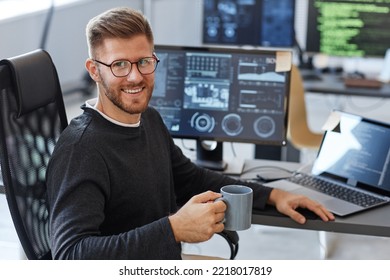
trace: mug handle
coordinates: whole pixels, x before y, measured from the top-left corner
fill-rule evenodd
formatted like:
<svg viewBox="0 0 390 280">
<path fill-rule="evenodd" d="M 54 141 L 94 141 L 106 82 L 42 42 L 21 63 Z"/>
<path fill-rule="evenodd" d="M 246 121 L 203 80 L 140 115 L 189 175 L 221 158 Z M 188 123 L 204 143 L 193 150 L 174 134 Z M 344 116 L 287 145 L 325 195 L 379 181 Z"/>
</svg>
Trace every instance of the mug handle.
<svg viewBox="0 0 390 280">
<path fill-rule="evenodd" d="M 231 250 L 231 254 L 230 258 L 231 260 L 235 259 L 236 256 L 238 252 L 239 246 L 239 237 L 237 232 L 235 231 L 224 230 L 221 232 L 217 234 L 221 236 L 228 242 L 228 243 Z M 221 197 L 216 199 L 213 202 L 222 201 L 227 205 L 223 197 Z M 221 222 L 221 223 L 225 223 L 225 217 Z"/>
</svg>

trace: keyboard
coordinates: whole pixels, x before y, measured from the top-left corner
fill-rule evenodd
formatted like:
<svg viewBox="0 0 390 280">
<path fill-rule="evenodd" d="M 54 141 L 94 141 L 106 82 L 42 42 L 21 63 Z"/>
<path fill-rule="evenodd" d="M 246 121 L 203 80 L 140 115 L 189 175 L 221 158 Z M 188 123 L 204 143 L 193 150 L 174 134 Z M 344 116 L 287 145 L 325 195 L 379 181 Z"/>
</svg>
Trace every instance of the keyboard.
<svg viewBox="0 0 390 280">
<path fill-rule="evenodd" d="M 293 176 L 288 179 L 291 182 L 314 189 L 318 191 L 323 193 L 363 207 L 368 207 L 385 201 L 385 200 L 370 194 L 344 187 L 322 179 L 304 174 L 300 174 L 297 176 Z"/>
</svg>

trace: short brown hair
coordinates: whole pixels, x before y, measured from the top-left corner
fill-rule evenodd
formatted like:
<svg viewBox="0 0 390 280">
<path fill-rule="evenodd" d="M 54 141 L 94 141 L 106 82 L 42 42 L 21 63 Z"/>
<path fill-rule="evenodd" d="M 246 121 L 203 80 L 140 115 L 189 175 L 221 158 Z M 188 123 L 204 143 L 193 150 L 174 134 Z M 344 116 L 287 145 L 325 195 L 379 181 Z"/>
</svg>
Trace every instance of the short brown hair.
<svg viewBox="0 0 390 280">
<path fill-rule="evenodd" d="M 146 35 L 149 42 L 153 45 L 154 41 L 152 30 L 147 18 L 140 12 L 130 8 L 124 7 L 120 7 L 111 9 L 91 19 L 88 23 L 86 28 L 86 32 L 89 54 L 92 58 L 95 54 L 96 48 L 100 46 L 105 38 L 128 38 L 132 36 L 141 34 Z"/>
</svg>

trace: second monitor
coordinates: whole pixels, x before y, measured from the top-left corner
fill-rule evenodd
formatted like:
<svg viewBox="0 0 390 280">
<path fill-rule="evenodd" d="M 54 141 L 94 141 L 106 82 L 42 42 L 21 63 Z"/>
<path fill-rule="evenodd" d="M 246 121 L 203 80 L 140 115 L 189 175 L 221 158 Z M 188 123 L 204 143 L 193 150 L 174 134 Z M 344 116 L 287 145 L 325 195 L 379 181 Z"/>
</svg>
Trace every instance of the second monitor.
<svg viewBox="0 0 390 280">
<path fill-rule="evenodd" d="M 308 2 L 308 13 L 306 51 L 310 53 L 323 53 L 333 56 L 356 57 L 383 57 L 390 46 L 390 33 L 388 29 L 390 22 L 390 1 L 374 0 L 314 0 Z"/>
<path fill-rule="evenodd" d="M 222 170 L 227 166 L 222 157 L 222 146 L 214 150 L 202 149 L 201 141 L 206 140 L 237 142 L 273 145 L 285 145 L 286 141 L 288 100 L 290 84 L 291 51 L 263 50 L 251 50 L 231 48 L 194 47 L 160 46 L 155 47 L 156 54 L 160 61 L 155 74 L 155 87 L 153 96 L 150 104 L 159 111 L 168 129 L 173 137 L 194 139 L 198 141 L 197 157 L 198 163 L 212 169 Z"/>
<path fill-rule="evenodd" d="M 249 45 L 267 47 L 290 48 L 295 45 L 294 21 L 295 17 L 295 0 L 203 0 L 203 44 L 241 45 Z"/>
</svg>

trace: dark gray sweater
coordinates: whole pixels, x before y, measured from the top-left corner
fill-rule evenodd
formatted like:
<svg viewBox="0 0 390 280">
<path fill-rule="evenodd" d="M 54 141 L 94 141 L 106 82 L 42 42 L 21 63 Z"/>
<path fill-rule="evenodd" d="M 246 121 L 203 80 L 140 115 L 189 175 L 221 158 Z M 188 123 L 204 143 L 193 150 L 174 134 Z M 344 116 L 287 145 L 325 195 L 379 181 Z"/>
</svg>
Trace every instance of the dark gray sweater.
<svg viewBox="0 0 390 280">
<path fill-rule="evenodd" d="M 237 183 L 236 180 L 218 173 L 199 168 L 188 159 L 174 143 L 160 116 L 154 109 L 150 108 L 142 115 L 140 126 L 130 128 L 117 125 L 107 120 L 94 110 L 83 105 L 84 113 L 72 121 L 61 136 L 56 146 L 47 171 L 47 183 L 50 214 L 50 227 L 52 251 L 54 259 L 181 259 L 181 246 L 175 241 L 168 217 L 176 211 L 178 206 L 183 204 L 194 195 L 210 189 L 219 192 L 220 186 Z M 263 208 L 271 189 L 257 185 L 245 183 L 254 189 L 254 207 Z"/>
</svg>

